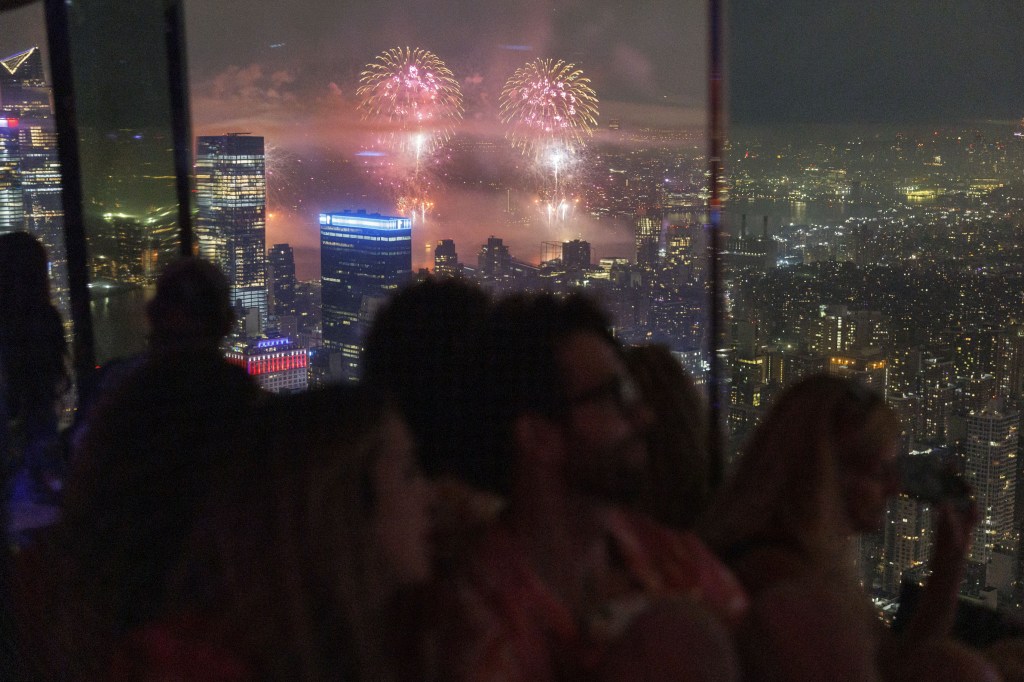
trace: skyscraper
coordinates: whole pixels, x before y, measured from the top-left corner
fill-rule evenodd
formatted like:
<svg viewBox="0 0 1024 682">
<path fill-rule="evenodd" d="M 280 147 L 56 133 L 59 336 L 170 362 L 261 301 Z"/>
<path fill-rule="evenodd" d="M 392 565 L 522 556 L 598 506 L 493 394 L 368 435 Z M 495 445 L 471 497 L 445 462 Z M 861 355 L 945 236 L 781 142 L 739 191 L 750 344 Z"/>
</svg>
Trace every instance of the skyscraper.
<svg viewBox="0 0 1024 682">
<path fill-rule="evenodd" d="M 266 206 L 266 184 L 264 138 L 243 133 L 232 133 L 220 136 L 203 136 L 198 138 L 196 162 L 197 214 L 196 227 L 200 256 L 218 265 L 226 275 L 231 286 L 232 303 L 246 310 L 257 308 L 262 322 L 268 315 L 265 234 Z"/>
<path fill-rule="evenodd" d="M 0 233 L 20 230 L 24 228 L 23 195 L 20 168 L 20 146 L 18 138 L 19 119 L 8 113 L 0 110 Z"/>
<path fill-rule="evenodd" d="M 458 262 L 458 257 L 454 240 L 450 239 L 443 239 L 438 242 L 434 254 L 434 274 L 437 276 L 449 276 L 454 277 L 461 274 L 461 269 Z"/>
<path fill-rule="evenodd" d="M 899 595 L 903 577 L 906 572 L 919 566 L 926 565 L 932 550 L 932 531 L 930 505 L 901 493 L 890 500 L 887 506 L 884 530 L 884 564 L 882 568 L 882 590 L 893 597 Z"/>
<path fill-rule="evenodd" d="M 1013 543 L 1013 525 L 1015 501 L 1019 414 L 1013 410 L 1006 409 L 1001 401 L 994 400 L 982 410 L 968 414 L 966 421 L 966 437 L 963 444 L 965 462 L 964 479 L 974 490 L 981 518 L 975 529 L 971 552 L 971 559 L 982 564 L 987 564 L 997 546 L 1005 547 Z"/>
<path fill-rule="evenodd" d="M 0 210 L 7 213 L 8 218 L 0 223 L 0 230 L 23 229 L 37 237 L 46 247 L 51 262 L 51 284 L 59 307 L 66 313 L 70 304 L 67 283 L 66 256 L 63 235 L 63 210 L 61 194 L 61 172 L 58 155 L 50 89 L 45 80 L 41 52 L 37 46 L 0 60 L 0 103 L 7 125 L 8 134 L 0 136 L 0 165 L 12 169 L 17 158 L 16 176 L 21 188 L 21 208 L 17 209 L 13 186 L 0 200 L 7 207 Z M 6 220 L 16 221 L 19 209 L 22 216 L 21 225 L 14 225 Z"/>
<path fill-rule="evenodd" d="M 506 279 L 510 276 L 512 267 L 512 259 L 507 246 L 503 244 L 503 239 L 492 236 L 487 239 L 487 243 L 481 247 L 478 257 L 478 265 L 480 276 L 485 280 L 492 280 L 497 281 Z"/>
<path fill-rule="evenodd" d="M 661 236 L 661 221 L 658 217 L 649 215 L 642 210 L 636 219 L 635 230 L 636 260 L 637 264 L 648 267 L 654 266 L 658 260 Z"/>
<path fill-rule="evenodd" d="M 412 271 L 411 241 L 411 222 L 409 218 L 384 216 L 359 212 L 320 213 L 322 299 L 323 303 L 323 339 L 325 348 L 342 353 L 342 372 L 345 378 L 352 380 L 358 378 L 360 356 L 366 330 L 375 310 L 387 295 L 409 280 Z"/>
<path fill-rule="evenodd" d="M 277 316 L 296 315 L 296 279 L 294 255 L 292 247 L 288 244 L 275 244 L 268 252 L 269 277 L 271 285 L 272 313 Z"/>
<path fill-rule="evenodd" d="M 562 261 L 566 270 L 575 271 L 588 270 L 591 266 L 591 247 L 589 242 L 579 239 L 562 243 Z"/>
</svg>

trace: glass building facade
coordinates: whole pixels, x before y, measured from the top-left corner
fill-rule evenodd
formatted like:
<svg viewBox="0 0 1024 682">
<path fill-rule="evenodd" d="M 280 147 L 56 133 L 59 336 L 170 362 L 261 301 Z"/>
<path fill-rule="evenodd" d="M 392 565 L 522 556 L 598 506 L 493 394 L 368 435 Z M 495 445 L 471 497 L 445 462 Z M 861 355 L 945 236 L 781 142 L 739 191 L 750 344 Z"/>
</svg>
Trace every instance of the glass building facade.
<svg viewBox="0 0 1024 682">
<path fill-rule="evenodd" d="M 238 134 L 198 137 L 196 161 L 197 218 L 196 231 L 200 256 L 217 264 L 227 276 L 231 286 L 233 304 L 245 310 L 258 309 L 260 318 L 264 323 L 268 315 L 265 235 L 266 221 L 266 164 L 263 137 Z"/>
<path fill-rule="evenodd" d="M 67 279 L 67 261 L 63 236 L 64 217 L 61 192 L 61 173 L 53 115 L 51 91 L 45 79 L 42 56 L 37 46 L 0 59 L 0 103 L 2 120 L 6 123 L 0 132 L 0 231 L 24 230 L 34 235 L 44 244 L 50 257 L 52 290 L 56 302 L 66 317 L 70 306 Z"/>
<path fill-rule="evenodd" d="M 353 380 L 359 376 L 359 358 L 366 329 L 375 311 L 388 295 L 410 279 L 412 268 L 412 228 L 410 218 L 385 216 L 360 212 L 320 213 L 321 268 L 323 319 L 323 343 L 327 350 L 341 352 L 343 378 Z"/>
</svg>

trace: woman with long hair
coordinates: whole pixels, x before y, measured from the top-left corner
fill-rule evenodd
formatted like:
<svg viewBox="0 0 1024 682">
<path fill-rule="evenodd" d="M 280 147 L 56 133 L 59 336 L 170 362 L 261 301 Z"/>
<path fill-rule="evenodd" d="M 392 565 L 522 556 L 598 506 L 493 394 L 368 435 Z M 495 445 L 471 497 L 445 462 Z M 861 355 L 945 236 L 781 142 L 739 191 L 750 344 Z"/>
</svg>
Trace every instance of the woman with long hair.
<svg viewBox="0 0 1024 682">
<path fill-rule="evenodd" d="M 261 411 L 252 435 L 250 460 L 225 473 L 217 496 L 190 542 L 187 556 L 170 589 L 177 597 L 176 615 L 134 634 L 120 659 L 119 677 L 144 677 L 139 669 L 177 670 L 190 679 L 196 676 L 193 664 L 228 672 L 226 679 L 297 680 L 387 680 L 397 677 L 393 661 L 385 654 L 395 633 L 394 611 L 401 588 L 430 578 L 428 486 L 418 467 L 407 427 L 382 400 L 361 389 L 337 386 L 273 399 Z M 166 652 L 189 652 L 165 659 Z"/>
<path fill-rule="evenodd" d="M 708 419 L 705 401 L 694 381 L 665 345 L 652 344 L 624 348 L 624 359 L 653 417 L 644 434 L 648 450 L 649 472 L 640 501 L 640 508 L 666 526 L 679 530 L 690 530 L 711 499 L 715 467 L 709 452 L 707 427 Z"/>
<path fill-rule="evenodd" d="M 36 238 L 25 232 L 14 232 L 0 235 L 0 387 L 8 410 L 10 445 L 2 454 L 5 477 L 13 503 L 13 524 L 16 530 L 55 521 L 43 512 L 48 508 L 55 509 L 63 473 L 64 463 L 58 442 L 58 399 L 69 386 L 66 343 L 62 321 L 50 298 L 49 268 L 46 250 Z"/>
<path fill-rule="evenodd" d="M 800 381 L 781 394 L 747 446 L 733 478 L 704 517 L 702 533 L 710 545 L 730 564 L 750 592 L 753 610 L 743 641 L 748 676 L 753 679 L 990 679 L 993 672 L 978 657 L 947 640 L 976 512 L 940 504 L 932 571 L 920 609 L 899 639 L 880 625 L 854 571 L 853 543 L 860 534 L 882 529 L 887 501 L 900 490 L 897 462 L 900 421 L 879 395 L 852 381 L 820 375 Z"/>
</svg>

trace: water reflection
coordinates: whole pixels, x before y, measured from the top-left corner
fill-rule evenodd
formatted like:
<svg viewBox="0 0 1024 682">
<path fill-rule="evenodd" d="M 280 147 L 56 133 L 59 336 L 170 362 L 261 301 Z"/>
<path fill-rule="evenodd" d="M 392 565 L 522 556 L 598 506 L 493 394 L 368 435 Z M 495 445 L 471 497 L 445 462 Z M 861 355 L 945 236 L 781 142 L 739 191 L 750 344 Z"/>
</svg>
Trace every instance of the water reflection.
<svg viewBox="0 0 1024 682">
<path fill-rule="evenodd" d="M 90 285 L 91 305 L 95 337 L 97 363 L 103 364 L 114 358 L 123 357 L 139 353 L 145 350 L 146 340 L 145 305 L 152 296 L 154 287 L 119 284 L 99 280 Z"/>
</svg>

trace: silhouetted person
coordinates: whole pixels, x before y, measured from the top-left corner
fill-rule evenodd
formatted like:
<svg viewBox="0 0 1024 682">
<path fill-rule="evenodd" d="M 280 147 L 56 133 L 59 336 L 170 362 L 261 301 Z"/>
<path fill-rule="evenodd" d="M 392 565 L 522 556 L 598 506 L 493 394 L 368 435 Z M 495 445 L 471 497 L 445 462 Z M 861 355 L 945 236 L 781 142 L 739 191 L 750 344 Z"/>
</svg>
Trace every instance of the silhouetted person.
<svg viewBox="0 0 1024 682">
<path fill-rule="evenodd" d="M 106 395 L 114 393 L 121 384 L 149 360 L 167 355 L 218 354 L 223 340 L 230 331 L 235 319 L 230 302 L 230 288 L 227 279 L 217 266 L 196 257 L 185 257 L 168 264 L 157 281 L 154 297 L 146 306 L 146 314 L 149 331 L 147 353 L 108 361 L 96 372 L 93 389 L 85 402 L 80 405 L 72 431 L 73 451 L 89 428 L 95 407 Z"/>
<path fill-rule="evenodd" d="M 734 568 L 752 597 L 751 619 L 745 631 L 744 648 L 749 680 L 870 680 L 874 679 L 953 680 L 992 679 L 980 659 L 947 639 L 976 515 L 947 503 L 939 505 L 932 573 L 914 619 L 899 638 L 883 627 L 854 575 L 849 543 L 860 534 L 881 530 L 888 500 L 900 490 L 896 466 L 900 429 L 899 419 L 878 394 L 852 381 L 824 375 L 806 378 L 783 391 L 753 435 L 734 474 L 707 513 L 702 529 L 709 542 Z"/>
<path fill-rule="evenodd" d="M 247 456 L 226 472 L 189 543 L 185 564 L 177 582 L 177 610 L 131 634 L 117 661 L 118 679 L 191 679 L 217 669 L 233 673 L 228 679 L 299 681 L 342 680 L 385 682 L 394 678 L 395 661 L 389 639 L 394 635 L 393 602 L 400 587 L 425 581 L 430 573 L 429 485 L 417 466 L 412 439 L 400 417 L 379 398 L 361 387 L 333 386 L 273 399 L 260 410 Z"/>
<path fill-rule="evenodd" d="M 111 647 L 127 632 L 164 614 L 167 573 L 180 561 L 183 544 L 210 495 L 218 472 L 244 455 L 235 446 L 241 432 L 254 426 L 253 408 L 262 394 L 250 377 L 212 352 L 166 355 L 148 362 L 100 400 L 68 481 L 63 518 L 55 529 L 49 555 L 39 558 L 49 576 L 49 588 L 26 596 L 28 638 L 41 663 L 53 666 L 50 670 L 90 673 L 104 672 Z M 46 633 L 30 631 L 43 625 Z"/>
<path fill-rule="evenodd" d="M 463 472 L 464 479 L 505 497 L 509 505 L 453 575 L 449 599 L 438 608 L 443 655 L 441 679 L 555 680 L 604 675 L 603 679 L 690 679 L 735 680 L 736 668 L 729 629 L 741 619 L 747 603 L 739 584 L 694 536 L 673 532 L 627 509 L 642 492 L 648 459 L 643 433 L 650 420 L 603 315 L 584 298 L 542 295 L 513 297 L 497 304 L 484 333 L 485 364 L 476 384 L 478 410 L 471 413 L 482 422 L 476 458 Z"/>
<path fill-rule="evenodd" d="M 649 452 L 649 470 L 644 491 L 639 500 L 640 507 L 661 523 L 680 530 L 692 528 L 700 514 L 706 509 L 711 497 L 711 463 L 708 448 L 708 415 L 703 397 L 692 379 L 667 347 L 658 344 L 625 348 L 625 361 L 636 381 L 644 401 L 654 418 L 645 433 Z"/>
<path fill-rule="evenodd" d="M 216 265 L 196 257 L 186 257 L 169 264 L 157 280 L 155 297 L 145 307 L 149 326 L 149 346 L 151 354 L 181 351 L 205 350 L 216 351 L 220 343 L 230 331 L 235 320 L 235 315 L 230 303 L 230 288 L 228 280 Z"/>
<path fill-rule="evenodd" d="M 65 336 L 60 316 L 50 299 L 48 260 L 45 249 L 39 241 L 24 231 L 0 235 L 0 362 L 2 366 L 2 386 L 9 415 L 9 431 L 11 446 L 4 454 L 4 478 L 12 515 L 10 522 L 15 533 L 53 523 L 65 461 L 58 440 L 58 398 L 69 386 Z"/>
<path fill-rule="evenodd" d="M 402 289 L 378 312 L 366 341 L 363 381 L 390 396 L 411 428 L 424 470 L 436 480 L 437 500 L 434 510 L 437 526 L 437 554 L 442 570 L 495 514 L 501 500 L 461 481 L 461 474 L 476 461 L 479 438 L 477 430 L 481 422 L 472 416 L 479 398 L 476 381 L 481 368 L 481 334 L 492 301 L 478 286 L 461 280 L 428 278 Z"/>
<path fill-rule="evenodd" d="M 366 341 L 363 380 L 392 397 L 410 425 L 418 444 L 421 459 L 429 473 L 440 473 L 452 465 L 453 460 L 464 459 L 475 443 L 462 413 L 474 400 L 472 375 L 480 369 L 480 335 L 490 304 L 488 296 L 477 286 L 460 280 L 428 278 L 399 291 L 377 314 Z"/>
</svg>

